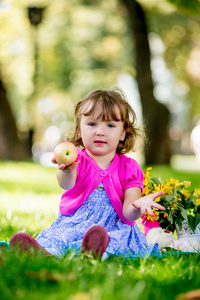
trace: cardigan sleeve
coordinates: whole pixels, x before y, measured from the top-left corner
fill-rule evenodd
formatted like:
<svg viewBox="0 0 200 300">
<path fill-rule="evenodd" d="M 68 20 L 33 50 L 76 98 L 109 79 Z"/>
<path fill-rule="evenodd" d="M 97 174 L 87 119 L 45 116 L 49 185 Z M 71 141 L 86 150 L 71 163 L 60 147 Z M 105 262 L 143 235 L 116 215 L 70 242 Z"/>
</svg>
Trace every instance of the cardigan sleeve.
<svg viewBox="0 0 200 300">
<path fill-rule="evenodd" d="M 143 179 L 144 177 L 143 172 L 141 168 L 137 162 L 134 159 L 126 157 L 125 164 L 125 175 L 124 186 L 124 190 L 134 187 L 139 187 L 143 192 Z"/>
</svg>

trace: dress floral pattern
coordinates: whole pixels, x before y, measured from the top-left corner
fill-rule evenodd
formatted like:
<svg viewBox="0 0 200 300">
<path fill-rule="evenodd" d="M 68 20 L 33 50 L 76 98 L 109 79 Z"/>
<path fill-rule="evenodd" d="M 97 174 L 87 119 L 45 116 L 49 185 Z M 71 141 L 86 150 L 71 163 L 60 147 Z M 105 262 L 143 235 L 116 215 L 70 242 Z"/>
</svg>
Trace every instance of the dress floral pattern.
<svg viewBox="0 0 200 300">
<path fill-rule="evenodd" d="M 149 247 L 143 234 L 139 227 L 136 225 L 129 225 L 122 222 L 115 211 L 105 191 L 102 182 L 97 189 L 85 201 L 81 207 L 79 207 L 75 213 L 70 215 L 63 215 L 59 213 L 57 218 L 49 228 L 44 230 L 38 235 L 36 239 L 39 244 L 48 251 L 53 254 L 59 256 L 63 255 L 69 249 L 74 249 L 78 253 L 81 247 L 83 237 L 86 232 L 92 225 L 97 224 L 103 226 L 106 230 L 109 236 L 109 243 L 103 256 L 106 258 L 110 255 L 122 255 L 127 258 L 134 258 L 140 256 L 142 257 L 152 255 L 157 256 L 161 253 L 157 244 Z"/>
</svg>

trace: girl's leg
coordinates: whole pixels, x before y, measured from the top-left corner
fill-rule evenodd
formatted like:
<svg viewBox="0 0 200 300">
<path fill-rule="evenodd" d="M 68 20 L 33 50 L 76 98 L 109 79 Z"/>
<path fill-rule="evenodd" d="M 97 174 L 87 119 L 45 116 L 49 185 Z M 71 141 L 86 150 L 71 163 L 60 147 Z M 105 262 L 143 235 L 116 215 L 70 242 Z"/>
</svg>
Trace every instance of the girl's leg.
<svg viewBox="0 0 200 300">
<path fill-rule="evenodd" d="M 51 254 L 42 247 L 40 245 L 36 240 L 29 235 L 25 233 L 20 232 L 13 235 L 10 240 L 10 248 L 13 248 L 17 250 L 24 251 L 22 252 L 27 251 L 30 253 L 36 252 L 41 254 L 43 255 L 50 256 Z"/>
<path fill-rule="evenodd" d="M 106 231 L 102 226 L 98 225 L 94 225 L 86 232 L 83 238 L 81 250 L 81 253 L 91 252 L 91 253 L 95 258 L 99 258 L 102 257 L 103 253 L 104 253 L 109 241 L 109 237 Z"/>
</svg>

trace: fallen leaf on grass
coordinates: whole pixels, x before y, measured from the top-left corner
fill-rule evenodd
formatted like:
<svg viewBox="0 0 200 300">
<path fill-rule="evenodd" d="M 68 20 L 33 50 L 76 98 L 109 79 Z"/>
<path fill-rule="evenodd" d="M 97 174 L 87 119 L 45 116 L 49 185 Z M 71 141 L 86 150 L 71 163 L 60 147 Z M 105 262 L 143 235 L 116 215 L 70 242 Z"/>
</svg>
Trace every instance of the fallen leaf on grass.
<svg viewBox="0 0 200 300">
<path fill-rule="evenodd" d="M 76 279 L 76 275 L 73 273 L 72 272 L 68 274 L 63 274 L 56 272 L 50 272 L 48 269 L 44 268 L 43 268 L 39 270 L 41 271 L 35 272 L 36 271 L 25 270 L 24 273 L 27 276 L 31 278 L 35 278 L 44 281 L 53 281 L 55 282 L 64 280 L 73 281 Z"/>
<path fill-rule="evenodd" d="M 100 290 L 96 288 L 92 289 L 91 291 L 87 292 L 79 292 L 76 294 L 70 296 L 69 299 L 70 300 L 85 300 L 100 299 Z"/>
<path fill-rule="evenodd" d="M 74 295 L 73 294 L 70 298 L 70 300 L 91 300 L 92 298 L 91 299 L 91 294 L 89 293 L 79 292 L 81 293 L 78 293 Z"/>
<path fill-rule="evenodd" d="M 197 290 L 188 291 L 190 292 L 180 294 L 176 296 L 175 300 L 200 300 L 200 289 L 195 289 Z"/>
</svg>

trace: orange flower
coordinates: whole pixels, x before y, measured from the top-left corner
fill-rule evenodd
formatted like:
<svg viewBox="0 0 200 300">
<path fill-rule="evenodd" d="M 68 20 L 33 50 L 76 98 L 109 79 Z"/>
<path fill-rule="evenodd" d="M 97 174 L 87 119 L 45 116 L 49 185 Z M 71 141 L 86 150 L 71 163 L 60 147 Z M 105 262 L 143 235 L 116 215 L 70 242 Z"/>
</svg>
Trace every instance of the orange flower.
<svg viewBox="0 0 200 300">
<path fill-rule="evenodd" d="M 172 208 L 175 209 L 177 209 L 177 205 L 174 203 L 173 205 L 172 203 Z"/>
<path fill-rule="evenodd" d="M 196 187 L 194 191 L 194 197 L 195 195 L 198 199 L 200 196 L 200 188 L 196 189 Z"/>
<path fill-rule="evenodd" d="M 146 220 L 155 221 L 157 221 L 159 218 L 159 212 L 154 208 L 152 209 L 154 213 L 154 216 L 150 216 L 146 211 L 145 216 Z"/>
<path fill-rule="evenodd" d="M 182 190 L 182 194 L 186 197 L 189 198 L 191 194 L 190 194 L 188 190 L 184 190 L 183 192 Z M 180 200 L 182 199 L 177 199 Z"/>
<path fill-rule="evenodd" d="M 196 205 L 199 205 L 200 203 L 200 199 L 199 197 L 196 201 Z"/>
<path fill-rule="evenodd" d="M 168 218 L 169 216 L 167 212 L 164 213 L 164 218 Z"/>
</svg>

